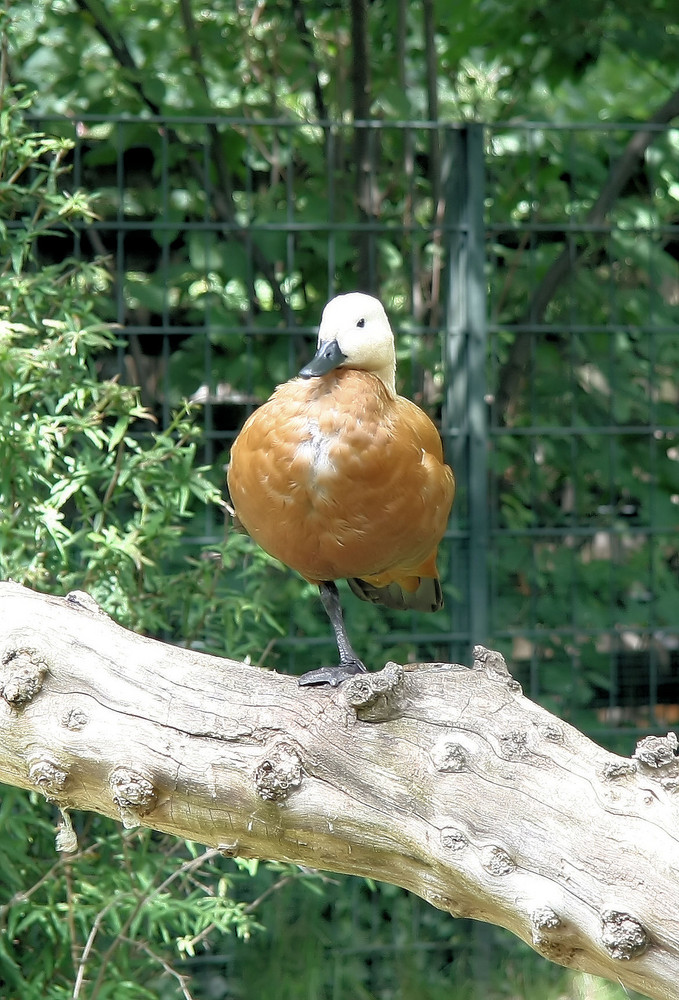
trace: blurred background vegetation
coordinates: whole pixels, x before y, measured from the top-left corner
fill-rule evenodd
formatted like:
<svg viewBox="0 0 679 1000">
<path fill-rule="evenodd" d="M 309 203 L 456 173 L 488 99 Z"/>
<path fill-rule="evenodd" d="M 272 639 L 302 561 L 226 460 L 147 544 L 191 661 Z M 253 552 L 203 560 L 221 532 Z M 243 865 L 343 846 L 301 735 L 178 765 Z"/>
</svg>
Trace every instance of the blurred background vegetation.
<svg viewBox="0 0 679 1000">
<path fill-rule="evenodd" d="M 441 560 L 448 609 L 430 619 L 347 602 L 349 632 L 367 660 L 468 659 L 470 645 L 481 640 L 504 651 L 528 693 L 614 749 L 629 752 L 636 736 L 679 718 L 678 590 L 679 128 L 676 10 L 667 2 L 538 4 L 527 0 L 288 2 L 197 3 L 193 0 L 12 0 L 2 11 L 0 153 L 0 574 L 49 593 L 86 588 L 119 622 L 149 635 L 293 672 L 309 669 L 332 652 L 332 639 L 313 590 L 227 528 L 221 498 L 229 444 L 247 413 L 308 358 L 322 305 L 334 293 L 360 287 L 382 297 L 398 332 L 400 386 L 437 420 L 461 486 Z M 99 816 L 78 816 L 79 853 L 54 855 L 52 810 L 36 797 L 7 787 L 0 800 L 0 977 L 2 998 L 329 998 L 481 998 L 622 1000 L 623 989 L 551 967 L 506 933 L 452 919 L 393 887 L 277 865 L 241 863 L 147 831 L 124 831 Z"/>
</svg>

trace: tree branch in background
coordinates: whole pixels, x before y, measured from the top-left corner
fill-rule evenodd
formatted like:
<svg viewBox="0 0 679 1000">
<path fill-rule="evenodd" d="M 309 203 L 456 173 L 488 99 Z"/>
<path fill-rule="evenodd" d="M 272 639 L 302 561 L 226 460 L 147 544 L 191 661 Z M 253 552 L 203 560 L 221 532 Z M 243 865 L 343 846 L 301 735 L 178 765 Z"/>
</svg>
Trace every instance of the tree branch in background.
<svg viewBox="0 0 679 1000">
<path fill-rule="evenodd" d="M 407 82 L 406 73 L 407 31 L 407 0 L 397 0 L 397 15 L 396 30 L 395 53 L 396 51 L 397 79 L 399 88 L 403 90 L 405 95 Z"/>
<path fill-rule="evenodd" d="M 114 58 L 126 73 L 128 82 L 133 88 L 146 106 L 156 115 L 162 115 L 162 109 L 144 92 L 139 71 L 131 52 L 127 46 L 123 37 L 115 32 L 108 20 L 108 13 L 101 0 L 75 0 L 76 6 L 91 19 L 94 28 L 109 48 Z"/>
<path fill-rule="evenodd" d="M 226 197 L 220 198 L 221 212 L 226 221 L 232 222 L 234 216 L 233 195 L 233 185 L 231 175 L 225 161 L 221 139 L 216 125 L 210 123 L 207 127 L 210 140 L 211 155 L 217 172 L 219 189 L 218 193 Z M 195 74 L 202 88 L 207 106 L 211 109 L 212 104 L 208 81 L 203 69 L 203 59 L 191 6 L 191 0 L 180 0 L 180 8 L 184 30 L 188 41 L 189 52 L 193 63 Z"/>
<path fill-rule="evenodd" d="M 439 118 L 438 89 L 438 61 L 435 37 L 436 29 L 434 0 L 423 0 L 423 24 L 425 48 L 425 62 L 427 102 L 427 116 L 430 122 L 438 122 Z M 436 129 L 431 129 L 429 133 L 429 173 L 434 209 L 434 218 L 438 216 L 441 193 L 441 159 L 439 134 Z"/>
<path fill-rule="evenodd" d="M 367 0 L 350 0 L 352 62 L 351 67 L 352 96 L 354 127 L 354 157 L 357 205 L 360 224 L 364 224 L 373 218 L 376 210 L 373 177 L 373 166 L 370 153 L 370 132 L 365 126 L 355 124 L 369 119 L 371 110 L 369 62 L 370 57 L 369 46 Z M 376 280 L 372 267 L 371 254 L 372 237 L 366 229 L 362 228 L 356 234 L 358 256 L 357 273 L 362 284 L 360 289 L 369 293 Z"/>
<path fill-rule="evenodd" d="M 653 127 L 635 131 L 617 162 L 611 167 L 608 177 L 598 197 L 584 218 L 586 226 L 601 226 L 625 185 L 639 167 L 648 148 L 658 133 Z M 531 345 L 533 333 L 518 329 L 509 356 L 501 371 L 495 403 L 498 421 L 504 425 L 511 421 L 527 380 Z M 538 286 L 526 312 L 518 325 L 534 325 L 542 322 L 548 307 L 561 285 L 574 269 L 588 244 L 582 237 L 568 242 L 547 271 Z M 656 111 L 647 122 L 648 126 L 666 125 L 679 115 L 679 90 L 677 90 Z"/>
<path fill-rule="evenodd" d="M 428 133 L 429 143 L 429 157 L 428 174 L 431 187 L 432 207 L 432 240 L 438 251 L 432 255 L 431 274 L 431 287 L 429 293 L 429 325 L 432 330 L 439 331 L 441 323 L 441 279 L 444 257 L 442 250 L 443 236 L 442 226 L 445 209 L 445 205 L 442 197 L 441 176 L 441 147 L 440 134 L 438 128 L 431 128 Z M 439 122 L 438 83 L 438 59 L 436 49 L 436 28 L 434 0 L 423 0 L 423 28 L 425 47 L 425 63 L 427 106 L 427 116 L 430 122 Z"/>
<path fill-rule="evenodd" d="M 108 22 L 106 12 L 99 0 L 76 0 L 78 7 L 90 16 L 94 28 L 106 43 L 117 62 L 127 71 L 129 80 L 143 102 L 155 115 L 162 116 L 162 109 L 145 93 L 141 80 L 141 74 L 130 51 L 121 35 L 116 33 Z M 232 179 L 224 158 L 221 139 L 218 128 L 209 124 L 210 151 L 219 181 L 218 187 L 214 190 L 212 207 L 216 218 L 232 225 L 235 218 Z M 265 277 L 271 288 L 273 297 L 288 323 L 292 323 L 293 315 L 286 298 L 276 277 L 274 267 L 251 236 L 235 227 L 232 231 L 233 237 L 251 248 L 255 268 Z M 206 101 L 210 105 L 209 85 L 202 67 L 202 56 L 189 0 L 181 0 L 180 7 L 191 56 L 197 76 L 205 93 Z M 190 148 L 186 148 L 186 162 L 193 175 L 202 186 L 204 182 L 204 168 Z M 167 135 L 173 141 L 181 145 L 182 140 L 174 130 L 168 126 Z"/>
<path fill-rule="evenodd" d="M 312 37 L 307 25 L 301 0 L 292 0 L 292 11 L 296 28 L 299 33 L 301 43 L 309 54 L 313 76 L 313 90 L 317 116 L 319 120 L 324 121 L 328 120 L 329 116 L 324 98 L 320 80 L 320 69 L 313 46 Z"/>
<path fill-rule="evenodd" d="M 679 1000 L 679 924 L 674 917 L 679 890 L 679 819 L 677 741 L 673 735 L 643 739 L 630 760 L 601 749 L 568 724 L 524 698 L 500 655 L 476 646 L 474 669 L 448 664 L 395 665 L 352 679 L 335 690 L 300 690 L 295 678 L 135 635 L 116 624 L 83 592 L 59 598 L 0 583 L 0 781 L 40 792 L 62 811 L 75 850 L 68 810 L 83 809 L 199 842 L 230 857 L 264 858 L 378 879 L 408 888 L 441 910 L 505 926 L 550 961 L 615 980 L 659 1000 Z"/>
</svg>

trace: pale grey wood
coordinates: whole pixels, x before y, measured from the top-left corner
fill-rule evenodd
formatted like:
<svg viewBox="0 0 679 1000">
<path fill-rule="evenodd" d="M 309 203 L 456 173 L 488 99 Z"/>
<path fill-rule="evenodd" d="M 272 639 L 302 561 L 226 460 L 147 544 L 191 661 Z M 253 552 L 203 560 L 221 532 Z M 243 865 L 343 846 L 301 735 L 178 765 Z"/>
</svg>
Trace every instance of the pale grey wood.
<svg viewBox="0 0 679 1000">
<path fill-rule="evenodd" d="M 646 738 L 630 760 L 615 756 L 522 696 L 499 654 L 477 647 L 474 669 L 449 664 L 389 665 L 381 672 L 356 677 L 336 689 L 299 689 L 294 678 L 140 637 L 116 625 L 83 593 L 61 598 L 39 595 L 14 584 L 0 584 L 0 781 L 38 790 L 64 810 L 87 809 L 219 847 L 225 854 L 284 860 L 328 870 L 368 876 L 402 885 L 445 911 L 506 926 L 551 961 L 616 980 L 656 999 L 679 1000 L 679 771 L 676 736 Z"/>
</svg>

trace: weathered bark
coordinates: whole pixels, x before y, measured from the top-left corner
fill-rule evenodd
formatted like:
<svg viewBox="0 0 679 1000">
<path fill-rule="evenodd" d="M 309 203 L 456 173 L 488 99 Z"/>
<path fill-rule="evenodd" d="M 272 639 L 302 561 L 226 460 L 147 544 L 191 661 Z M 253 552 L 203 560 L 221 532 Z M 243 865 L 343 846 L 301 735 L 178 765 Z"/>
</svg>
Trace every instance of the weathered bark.
<svg viewBox="0 0 679 1000">
<path fill-rule="evenodd" d="M 554 962 L 617 980 L 654 998 L 679 999 L 679 773 L 675 737 L 646 739 L 629 761 L 611 754 L 524 697 L 499 655 L 478 647 L 474 670 L 451 664 L 387 665 L 383 671 L 347 681 L 338 689 L 299 689 L 294 678 L 139 637 L 115 624 L 82 593 L 63 599 L 38 595 L 13 584 L 0 584 L 0 781 L 39 790 L 63 809 L 87 809 L 219 847 L 227 854 L 285 860 L 324 869 L 369 876 L 402 885 L 444 910 L 506 926 Z"/>
</svg>

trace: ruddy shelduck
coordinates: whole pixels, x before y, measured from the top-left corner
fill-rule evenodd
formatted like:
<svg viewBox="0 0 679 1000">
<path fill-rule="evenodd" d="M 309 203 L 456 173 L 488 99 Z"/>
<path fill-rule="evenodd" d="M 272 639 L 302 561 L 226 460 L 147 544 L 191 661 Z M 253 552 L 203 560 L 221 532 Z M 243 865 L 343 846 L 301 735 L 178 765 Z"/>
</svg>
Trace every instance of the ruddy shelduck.
<svg viewBox="0 0 679 1000">
<path fill-rule="evenodd" d="M 447 524 L 455 490 L 453 471 L 444 463 L 440 436 L 431 420 L 416 404 L 397 394 L 394 336 L 382 304 L 364 293 L 350 293 L 333 298 L 322 312 L 316 355 L 294 378 L 282 385 L 248 418 L 232 448 L 227 482 L 236 518 L 263 549 L 319 587 L 321 599 L 335 632 L 340 664 L 311 671 L 299 678 L 299 684 L 336 684 L 366 669 L 348 640 L 335 580 L 346 579 L 357 597 L 392 608 L 437 611 L 443 603 L 436 563 L 437 549 Z"/>
</svg>

